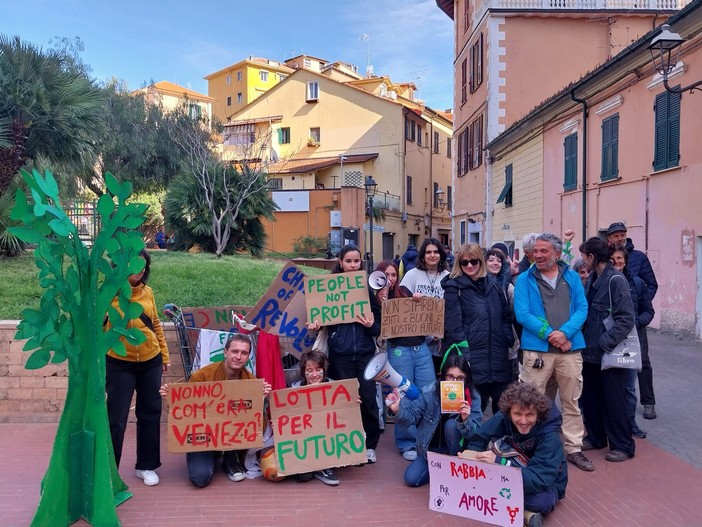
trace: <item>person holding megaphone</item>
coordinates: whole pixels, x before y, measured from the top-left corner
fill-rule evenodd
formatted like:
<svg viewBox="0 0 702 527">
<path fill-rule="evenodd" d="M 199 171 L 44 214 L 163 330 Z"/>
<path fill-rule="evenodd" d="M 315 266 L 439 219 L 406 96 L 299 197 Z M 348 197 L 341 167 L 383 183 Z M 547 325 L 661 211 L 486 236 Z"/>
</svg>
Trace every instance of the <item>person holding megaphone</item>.
<svg viewBox="0 0 702 527">
<path fill-rule="evenodd" d="M 460 344 L 455 344 L 446 352 L 442 361 L 439 380 L 425 387 L 417 399 L 411 400 L 407 397 L 402 398 L 396 389 L 387 397 L 386 402 L 391 410 L 397 414 L 395 422 L 407 427 L 415 425 L 417 430 L 417 458 L 405 469 L 404 480 L 408 486 L 417 487 L 429 483 L 429 468 L 426 453 L 430 451 L 455 456 L 475 434 L 482 419 L 480 396 L 473 386 L 470 364 L 464 355 Z M 441 381 L 463 382 L 463 401 L 458 401 L 460 410 L 456 413 L 442 413 L 441 404 Z"/>
</svg>

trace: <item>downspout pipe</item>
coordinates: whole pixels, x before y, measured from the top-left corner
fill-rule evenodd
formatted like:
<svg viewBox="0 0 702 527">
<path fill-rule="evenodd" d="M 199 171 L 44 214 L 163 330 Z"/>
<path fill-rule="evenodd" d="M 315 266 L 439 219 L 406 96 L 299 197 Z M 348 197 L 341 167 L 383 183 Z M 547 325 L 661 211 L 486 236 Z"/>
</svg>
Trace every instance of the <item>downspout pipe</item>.
<svg viewBox="0 0 702 527">
<path fill-rule="evenodd" d="M 574 89 L 570 91 L 570 97 L 574 102 L 582 104 L 583 110 L 583 136 L 582 159 L 582 239 L 583 241 L 587 239 L 586 229 L 587 229 L 587 163 L 588 143 L 588 106 L 586 100 L 577 98 L 575 95 L 575 91 Z"/>
</svg>

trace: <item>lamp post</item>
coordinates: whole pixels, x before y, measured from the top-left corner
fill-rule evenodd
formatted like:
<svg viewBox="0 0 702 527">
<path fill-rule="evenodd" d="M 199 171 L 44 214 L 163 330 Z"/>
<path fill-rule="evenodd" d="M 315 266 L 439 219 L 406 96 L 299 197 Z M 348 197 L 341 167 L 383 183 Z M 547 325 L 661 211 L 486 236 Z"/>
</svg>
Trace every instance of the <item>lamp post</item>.
<svg viewBox="0 0 702 527">
<path fill-rule="evenodd" d="M 368 272 L 372 272 L 374 267 L 373 260 L 373 210 L 374 212 L 373 202 L 377 189 L 377 184 L 372 176 L 368 175 L 365 180 L 364 186 L 367 199 L 367 208 L 369 219 L 369 239 L 370 247 L 367 256 Z"/>
<path fill-rule="evenodd" d="M 678 94 L 696 89 L 702 91 L 698 86 L 702 85 L 702 80 L 684 87 L 670 87 L 668 83 L 668 77 L 679 61 L 682 44 L 685 40 L 677 33 L 672 32 L 668 24 L 661 25 L 661 31 L 651 42 L 648 48 L 650 50 L 654 67 L 657 72 L 662 75 L 664 87 L 669 92 Z"/>
</svg>

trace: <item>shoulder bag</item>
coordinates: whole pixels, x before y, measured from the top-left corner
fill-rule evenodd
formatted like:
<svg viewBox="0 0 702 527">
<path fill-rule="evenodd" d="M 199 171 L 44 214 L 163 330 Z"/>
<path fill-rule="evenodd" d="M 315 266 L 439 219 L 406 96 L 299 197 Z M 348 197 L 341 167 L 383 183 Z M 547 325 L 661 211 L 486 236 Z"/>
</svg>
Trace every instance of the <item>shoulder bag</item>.
<svg viewBox="0 0 702 527">
<path fill-rule="evenodd" d="M 628 335 L 610 352 L 603 353 L 601 361 L 601 369 L 604 370 L 612 368 L 631 369 L 641 371 L 642 367 L 641 348 L 635 323 L 634 326 Z M 614 321 L 611 313 L 613 309 L 612 303 L 611 286 L 611 282 L 617 275 L 611 277 L 608 285 L 609 291 L 610 313 L 603 322 L 606 330 L 611 329 L 614 325 Z M 627 281 L 627 292 L 629 290 Z M 626 280 L 623 276 L 622 279 Z"/>
</svg>

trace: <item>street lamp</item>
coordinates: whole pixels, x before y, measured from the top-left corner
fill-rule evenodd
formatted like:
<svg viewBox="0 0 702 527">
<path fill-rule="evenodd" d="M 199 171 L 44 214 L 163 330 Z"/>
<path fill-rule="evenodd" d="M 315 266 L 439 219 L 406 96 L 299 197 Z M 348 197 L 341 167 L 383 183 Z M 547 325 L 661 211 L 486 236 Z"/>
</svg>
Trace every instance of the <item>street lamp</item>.
<svg viewBox="0 0 702 527">
<path fill-rule="evenodd" d="M 668 84 L 668 76 L 673 70 L 679 61 L 682 44 L 685 40 L 677 33 L 672 32 L 668 24 L 661 25 L 661 31 L 652 41 L 648 48 L 650 50 L 655 70 L 662 76 L 665 89 L 670 92 L 678 94 L 696 89 L 702 91 L 698 86 L 702 85 L 702 80 L 684 87 L 679 87 L 671 88 Z"/>
<path fill-rule="evenodd" d="M 364 183 L 367 202 L 367 207 L 369 219 L 369 228 L 370 236 L 369 240 L 370 244 L 370 249 L 367 255 L 368 267 L 368 271 L 371 272 L 374 266 L 373 263 L 373 213 L 374 210 L 373 205 L 373 200 L 377 190 L 377 182 L 369 175 L 367 175 Z"/>
<path fill-rule="evenodd" d="M 447 204 L 443 199 L 444 195 L 444 190 L 439 186 L 435 193 L 435 205 L 434 209 L 442 213 Z"/>
</svg>

